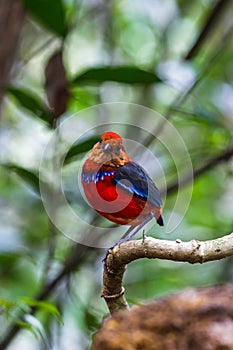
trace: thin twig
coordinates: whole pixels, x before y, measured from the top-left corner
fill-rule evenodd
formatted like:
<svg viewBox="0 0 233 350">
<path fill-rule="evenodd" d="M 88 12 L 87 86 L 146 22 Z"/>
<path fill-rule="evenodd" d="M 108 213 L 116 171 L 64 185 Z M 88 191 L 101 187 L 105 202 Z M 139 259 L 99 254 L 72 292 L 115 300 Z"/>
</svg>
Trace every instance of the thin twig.
<svg viewBox="0 0 233 350">
<path fill-rule="evenodd" d="M 189 60 L 191 60 L 197 53 L 203 45 L 206 40 L 208 39 L 211 32 L 216 29 L 217 25 L 217 23 L 222 14 L 226 9 L 226 7 L 230 4 L 229 0 L 219 0 L 214 7 L 209 17 L 206 21 L 195 42 L 189 51 L 184 58 L 184 59 Z"/>
<path fill-rule="evenodd" d="M 166 192 L 170 194 L 174 192 L 188 184 L 191 180 L 196 179 L 203 174 L 214 168 L 220 164 L 229 161 L 233 156 L 233 146 L 231 146 L 215 157 L 209 160 L 203 165 L 193 171 L 193 174 L 190 175 L 190 173 L 186 175 L 182 178 L 180 182 L 176 181 L 172 184 L 169 185 L 166 191 L 164 190 L 160 190 L 161 194 L 165 192 Z"/>
<path fill-rule="evenodd" d="M 153 131 L 149 135 L 143 142 L 143 146 L 147 147 L 155 140 L 155 136 L 159 135 L 162 132 L 167 120 L 170 120 L 175 110 L 177 110 L 186 100 L 190 95 L 195 88 L 199 85 L 199 83 L 203 81 L 203 77 L 207 76 L 214 67 L 221 55 L 223 51 L 232 39 L 232 35 L 233 25 L 224 36 L 222 39 L 220 44 L 216 51 L 213 55 L 208 61 L 200 70 L 195 80 L 188 85 L 185 90 L 180 93 L 180 94 L 175 100 L 168 108 L 164 116 L 166 120 L 163 120 L 157 124 Z"/>
<path fill-rule="evenodd" d="M 52 43 L 53 43 L 53 41 L 57 40 L 57 37 L 53 36 L 46 40 L 40 45 L 27 55 L 23 60 L 23 62 L 21 68 L 22 68 L 30 62 L 34 57 L 38 55 Z"/>
<path fill-rule="evenodd" d="M 47 299 L 63 279 L 69 275 L 75 269 L 79 266 L 82 265 L 87 256 L 86 253 L 91 250 L 93 251 L 93 248 L 86 247 L 80 244 L 76 244 L 73 248 L 72 252 L 68 256 L 67 260 L 64 265 L 55 277 L 46 285 L 42 289 L 39 293 L 34 299 L 38 301 L 42 301 Z M 14 338 L 22 328 L 18 324 L 12 323 L 9 327 L 4 333 L 4 337 L 0 341 L 0 349 L 5 350 Z M 30 313 L 32 315 L 34 315 L 38 309 L 38 307 L 32 307 Z M 23 319 L 24 311 L 18 315 L 18 319 Z"/>
</svg>

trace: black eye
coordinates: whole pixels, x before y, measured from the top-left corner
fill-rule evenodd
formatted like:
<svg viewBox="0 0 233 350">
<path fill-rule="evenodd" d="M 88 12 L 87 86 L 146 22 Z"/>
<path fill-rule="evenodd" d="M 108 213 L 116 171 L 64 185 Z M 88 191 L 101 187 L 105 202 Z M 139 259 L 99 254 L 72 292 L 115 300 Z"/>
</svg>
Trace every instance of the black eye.
<svg viewBox="0 0 233 350">
<path fill-rule="evenodd" d="M 117 151 L 119 152 L 121 148 L 121 146 L 119 144 L 116 148 Z"/>
<path fill-rule="evenodd" d="M 108 143 L 104 146 L 104 150 L 110 152 L 112 152 L 113 151 L 112 146 Z"/>
</svg>

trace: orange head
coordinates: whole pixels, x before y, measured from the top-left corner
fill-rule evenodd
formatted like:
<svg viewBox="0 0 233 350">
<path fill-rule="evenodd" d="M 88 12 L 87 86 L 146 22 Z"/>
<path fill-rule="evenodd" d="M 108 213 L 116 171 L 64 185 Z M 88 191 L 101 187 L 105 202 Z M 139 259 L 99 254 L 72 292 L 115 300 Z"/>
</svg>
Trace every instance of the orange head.
<svg viewBox="0 0 233 350">
<path fill-rule="evenodd" d="M 102 133 L 101 140 L 104 141 L 115 139 L 121 142 L 122 144 L 122 139 L 120 135 L 116 133 L 112 132 L 105 132 L 103 135 Z"/>
<path fill-rule="evenodd" d="M 99 164 L 103 164 L 111 166 L 118 166 L 126 164 L 130 159 L 126 152 L 122 143 L 122 139 L 120 135 L 116 133 L 112 132 L 104 132 L 106 133 L 102 134 L 101 139 L 98 143 L 95 144 L 89 156 L 89 159 Z"/>
</svg>

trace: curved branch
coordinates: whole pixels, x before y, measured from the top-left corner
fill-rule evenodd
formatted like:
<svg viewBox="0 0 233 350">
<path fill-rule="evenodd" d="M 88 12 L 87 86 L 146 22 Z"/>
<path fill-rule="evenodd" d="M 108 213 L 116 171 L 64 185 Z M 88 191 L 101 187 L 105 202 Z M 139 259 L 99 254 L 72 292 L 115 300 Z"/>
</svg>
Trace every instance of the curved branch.
<svg viewBox="0 0 233 350">
<path fill-rule="evenodd" d="M 103 280 L 103 290 L 102 295 L 106 302 L 111 314 L 121 309 L 128 309 L 128 305 L 124 295 L 124 289 L 122 285 L 123 276 L 128 263 L 141 258 L 155 259 L 156 258 L 177 261 L 188 262 L 192 264 L 197 263 L 202 263 L 221 259 L 233 255 L 233 233 L 214 240 L 202 241 L 193 240 L 188 242 L 183 242 L 178 239 L 175 241 L 162 240 L 149 237 L 139 240 L 125 242 L 109 251 L 104 269 Z"/>
</svg>

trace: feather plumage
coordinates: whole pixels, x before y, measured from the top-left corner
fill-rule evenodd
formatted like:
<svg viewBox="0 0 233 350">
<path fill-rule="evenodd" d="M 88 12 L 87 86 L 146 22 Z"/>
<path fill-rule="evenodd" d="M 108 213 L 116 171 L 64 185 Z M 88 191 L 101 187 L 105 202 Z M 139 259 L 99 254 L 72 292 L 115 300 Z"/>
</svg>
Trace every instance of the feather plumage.
<svg viewBox="0 0 233 350">
<path fill-rule="evenodd" d="M 96 144 L 90 154 L 83 167 L 82 176 L 82 182 L 85 194 L 92 207 L 103 216 L 112 221 L 119 224 L 128 224 L 134 226 L 139 225 L 152 211 L 159 225 L 163 226 L 162 211 L 161 207 L 162 203 L 159 192 L 152 180 L 143 168 L 138 164 L 132 161 L 126 152 L 123 146 L 121 137 L 117 134 L 109 132 L 102 135 L 101 141 Z"/>
</svg>

